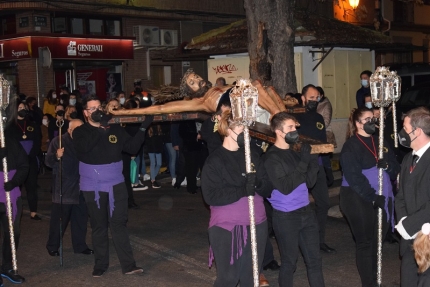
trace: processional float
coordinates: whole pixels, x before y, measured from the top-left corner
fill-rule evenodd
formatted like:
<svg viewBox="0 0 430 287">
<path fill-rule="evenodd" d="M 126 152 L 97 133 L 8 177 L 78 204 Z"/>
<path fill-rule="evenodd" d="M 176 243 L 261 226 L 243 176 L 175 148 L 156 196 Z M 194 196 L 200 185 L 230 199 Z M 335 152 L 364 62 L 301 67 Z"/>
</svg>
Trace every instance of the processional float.
<svg viewBox="0 0 430 287">
<path fill-rule="evenodd" d="M 392 110 L 394 126 L 394 142 L 396 147 L 398 146 L 397 139 L 397 130 L 396 107 L 395 102 L 399 99 L 401 92 L 401 79 L 395 71 L 390 71 L 388 67 L 381 66 L 377 68 L 370 78 L 370 86 L 372 101 L 374 105 L 380 109 L 379 124 L 379 159 L 383 159 L 384 147 L 385 109 L 384 108 L 392 104 Z M 382 209 L 378 207 L 378 235 L 377 258 L 377 282 L 378 286 L 382 286 L 382 213 Z M 378 174 L 379 184 L 378 195 L 383 195 L 383 169 L 379 168 Z"/>
<path fill-rule="evenodd" d="M 8 106 L 10 97 L 10 83 L 0 73 L 0 142 L 1 148 L 5 148 L 4 123 L 5 118 L 6 120 L 6 115 L 5 111 Z M 16 247 L 15 243 L 13 222 L 12 209 L 10 191 L 5 191 L 6 197 L 6 206 L 9 228 L 10 243 L 11 245 L 12 259 L 13 273 L 18 274 L 17 262 L 16 255 Z M 8 174 L 7 160 L 6 155 L 2 160 L 3 167 L 4 181 L 5 183 L 9 181 Z"/>
</svg>

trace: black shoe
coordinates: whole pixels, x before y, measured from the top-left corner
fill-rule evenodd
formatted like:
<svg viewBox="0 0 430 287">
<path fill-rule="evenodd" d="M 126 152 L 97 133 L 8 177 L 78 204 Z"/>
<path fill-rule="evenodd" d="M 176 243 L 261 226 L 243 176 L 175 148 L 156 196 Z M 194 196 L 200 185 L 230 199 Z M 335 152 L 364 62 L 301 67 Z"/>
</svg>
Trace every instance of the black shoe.
<svg viewBox="0 0 430 287">
<path fill-rule="evenodd" d="M 52 251 L 48 250 L 49 255 L 52 256 L 59 256 L 60 255 L 58 251 Z"/>
<path fill-rule="evenodd" d="M 88 248 L 83 251 L 79 253 L 82 253 L 80 254 L 89 255 L 94 254 L 94 251 L 91 249 Z"/>
<path fill-rule="evenodd" d="M 280 268 L 280 267 L 277 261 L 276 260 L 272 260 L 272 261 L 263 267 L 263 270 L 265 270 L 269 269 L 273 271 L 279 270 Z"/>
<path fill-rule="evenodd" d="M 272 231 L 269 233 L 269 237 L 273 239 L 277 239 L 276 238 L 274 231 Z"/>
<path fill-rule="evenodd" d="M 43 220 L 36 214 L 35 216 L 31 216 L 31 219 L 34 220 L 38 221 Z"/>
<path fill-rule="evenodd" d="M 323 243 L 321 244 L 320 245 L 320 250 L 325 252 L 328 253 L 336 253 L 336 250 L 328 246 L 327 244 Z"/>
<path fill-rule="evenodd" d="M 92 273 L 92 276 L 98 278 L 96 277 L 101 277 L 106 271 L 107 270 L 98 269 L 94 269 Z"/>
<path fill-rule="evenodd" d="M 155 189 L 161 188 L 161 185 L 156 181 L 152 181 L 152 188 Z"/>
<path fill-rule="evenodd" d="M 10 281 L 15 284 L 20 284 L 24 282 L 25 282 L 25 278 L 24 278 L 18 274 L 18 272 L 13 270 L 9 270 L 7 271 L 3 271 L 1 274 L 2 277 L 6 278 Z"/>
<path fill-rule="evenodd" d="M 130 271 L 124 273 L 124 274 L 129 275 L 131 275 L 139 273 L 143 273 L 143 268 L 139 267 L 135 267 L 137 266 L 133 267 Z"/>
<path fill-rule="evenodd" d="M 139 209 L 140 208 L 136 203 L 132 202 L 133 203 L 129 203 L 128 206 L 129 209 Z"/>
</svg>

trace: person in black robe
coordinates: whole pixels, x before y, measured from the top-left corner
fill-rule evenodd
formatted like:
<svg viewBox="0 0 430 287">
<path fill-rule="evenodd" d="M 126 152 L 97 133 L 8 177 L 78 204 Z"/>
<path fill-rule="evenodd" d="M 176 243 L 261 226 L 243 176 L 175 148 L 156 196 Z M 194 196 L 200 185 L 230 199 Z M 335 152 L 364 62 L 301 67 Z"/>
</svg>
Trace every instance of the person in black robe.
<svg viewBox="0 0 430 287">
<path fill-rule="evenodd" d="M 294 115 L 301 126 L 297 130 L 300 135 L 304 135 L 311 138 L 316 139 L 323 143 L 327 142 L 324 118 L 317 112 L 319 92 L 314 85 L 309 84 L 302 89 L 302 101 L 306 109 L 306 113 L 298 113 Z M 327 216 L 330 205 L 326 174 L 324 168 L 322 157 L 320 155 L 319 162 L 319 170 L 316 185 L 309 189 L 315 201 L 315 211 L 319 227 L 320 245 L 320 250 L 321 250 L 327 253 L 336 253 L 335 249 L 328 246 L 325 242 L 325 235 Z"/>
<path fill-rule="evenodd" d="M 413 241 L 416 235 L 420 230 L 423 224 L 429 221 L 430 215 L 430 148 L 430 111 L 425 108 L 419 108 L 408 111 L 404 119 L 403 128 L 399 133 L 399 144 L 413 149 L 403 159 L 400 173 L 399 190 L 395 198 L 395 209 L 398 222 L 396 228 L 401 236 L 400 249 L 400 255 L 402 259 L 401 266 L 401 286 L 416 286 L 418 279 L 417 267 L 412 247 Z"/>
<path fill-rule="evenodd" d="M 52 200 L 49 236 L 46 247 L 50 256 L 60 256 L 58 250 L 60 246 L 60 217 L 62 217 L 62 235 L 63 237 L 69 223 L 71 223 L 71 230 L 72 242 L 74 253 L 81 253 L 87 255 L 93 254 L 93 250 L 89 249 L 86 243 L 88 213 L 84 198 L 79 186 L 79 164 L 73 144 L 71 135 L 74 129 L 84 123 L 80 120 L 77 119 L 70 121 L 68 132 L 62 135 L 62 149 L 59 148 L 59 136 L 55 137 L 50 143 L 45 160 L 46 165 L 53 169 L 52 180 Z M 62 175 L 60 184 L 59 171 L 60 168 L 59 163 L 61 157 Z M 60 188 L 62 196 L 60 197 Z"/>
<path fill-rule="evenodd" d="M 12 255 L 9 232 L 9 226 L 6 203 L 6 196 L 5 191 L 10 192 L 12 210 L 15 248 L 18 249 L 20 238 L 20 225 L 22 213 L 22 205 L 21 192 L 19 187 L 26 180 L 29 169 L 29 164 L 26 152 L 17 140 L 10 136 L 5 136 L 5 148 L 0 148 L 0 160 L 2 160 L 5 156 L 7 160 L 7 168 L 9 177 L 8 182 L 4 183 L 3 169 L 2 169 L 0 178 L 1 182 L 0 189 L 0 220 L 3 231 L 2 258 L 0 285 L 3 286 L 3 281 L 1 277 L 6 278 L 16 285 L 24 282 L 25 278 L 21 276 L 13 270 Z"/>
<path fill-rule="evenodd" d="M 378 208 L 383 209 L 383 238 L 386 234 L 391 221 L 394 222 L 393 205 L 394 197 L 390 179 L 395 179 L 400 169 L 394 153 L 385 140 L 384 145 L 384 158 L 379 158 L 378 136 L 375 132 L 376 128 L 372 110 L 364 107 L 352 111 L 349 121 L 348 139 L 343 146 L 340 156 L 340 161 L 343 172 L 343 179 L 340 191 L 340 207 L 351 228 L 356 244 L 356 264 L 363 286 L 374 286 L 376 282 L 377 258 L 377 246 L 378 240 L 377 231 L 378 225 L 377 220 Z M 382 195 L 378 195 L 379 185 L 377 168 L 383 168 L 384 188 Z"/>
<path fill-rule="evenodd" d="M 27 105 L 19 100 L 13 102 L 14 109 L 11 104 L 10 115 L 5 131 L 5 135 L 12 137 L 22 145 L 28 157 L 29 163 L 29 170 L 24 184 L 27 195 L 27 199 L 30 211 L 31 219 L 38 221 L 42 219 L 37 214 L 38 201 L 37 188 L 37 181 L 39 162 L 38 157 L 41 147 L 41 131 L 40 126 L 28 119 L 28 109 Z"/>
</svg>

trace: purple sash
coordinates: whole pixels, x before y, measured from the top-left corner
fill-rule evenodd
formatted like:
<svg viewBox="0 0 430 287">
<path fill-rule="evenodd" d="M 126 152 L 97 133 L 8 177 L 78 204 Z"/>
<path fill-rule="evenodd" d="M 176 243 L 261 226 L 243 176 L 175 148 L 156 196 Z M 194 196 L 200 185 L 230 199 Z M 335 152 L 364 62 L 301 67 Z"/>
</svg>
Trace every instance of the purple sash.
<svg viewBox="0 0 430 287">
<path fill-rule="evenodd" d="M 12 216 L 14 222 L 17 214 L 17 198 L 21 196 L 21 192 L 18 186 L 17 186 L 10 191 L 10 197 L 12 208 Z M 6 207 L 6 211 L 7 210 L 6 197 L 6 192 L 4 189 L 4 173 L 0 171 L 0 202 L 4 203 Z M 10 170 L 8 173 L 8 179 L 10 180 L 15 175 L 16 171 L 17 170 Z"/>
<path fill-rule="evenodd" d="M 28 140 L 24 141 L 20 141 L 20 143 L 26 152 L 26 153 L 28 156 L 33 146 L 33 141 L 31 140 Z"/>
<path fill-rule="evenodd" d="M 124 178 L 122 172 L 123 166 L 123 162 L 119 161 L 114 163 L 101 165 L 92 165 L 79 162 L 80 185 L 80 189 L 84 192 L 88 192 L 95 191 L 95 200 L 97 203 L 99 209 L 100 205 L 99 201 L 100 197 L 99 192 L 108 192 L 109 196 L 109 200 L 110 214 L 111 218 L 114 208 L 114 201 L 113 186 L 120 183 L 124 182 Z"/>
<path fill-rule="evenodd" d="M 290 212 L 298 209 L 302 207 L 306 206 L 310 203 L 309 200 L 308 189 L 306 183 L 302 183 L 291 192 L 290 194 L 286 195 L 275 189 L 272 192 L 271 197 L 266 199 L 272 204 L 274 209 L 284 212 Z"/>
<path fill-rule="evenodd" d="M 217 226 L 232 232 L 231 259 L 230 264 L 233 265 L 234 261 L 233 253 L 235 240 L 236 240 L 237 251 L 236 258 L 237 260 L 242 254 L 242 248 L 246 246 L 248 236 L 247 232 L 247 228 L 250 224 L 249 212 L 248 197 L 243 197 L 237 201 L 229 205 L 221 206 L 210 206 L 211 212 L 211 216 L 209 224 L 209 227 Z M 258 225 L 266 220 L 266 214 L 264 206 L 263 199 L 259 194 L 255 194 L 254 199 L 254 206 L 255 224 Z M 214 257 L 211 247 L 209 253 L 209 267 L 211 267 Z"/>
<path fill-rule="evenodd" d="M 382 193 L 386 198 L 385 202 L 385 206 L 384 208 L 387 215 L 387 222 L 391 221 L 392 227 L 392 231 L 394 231 L 394 197 L 392 189 L 392 185 L 389 176 L 387 172 L 383 171 L 383 189 Z M 367 178 L 371 186 L 375 191 L 376 195 L 379 190 L 379 179 L 378 177 L 379 173 L 377 167 L 373 167 L 369 169 L 362 170 L 362 174 Z M 388 203 L 390 197 L 393 204 L 392 208 L 391 215 L 388 209 Z M 342 182 L 342 186 L 350 186 L 343 175 Z"/>
<path fill-rule="evenodd" d="M 59 135 L 59 131 L 58 130 L 54 130 L 54 134 L 53 132 L 54 137 L 53 138 L 57 137 Z"/>
</svg>

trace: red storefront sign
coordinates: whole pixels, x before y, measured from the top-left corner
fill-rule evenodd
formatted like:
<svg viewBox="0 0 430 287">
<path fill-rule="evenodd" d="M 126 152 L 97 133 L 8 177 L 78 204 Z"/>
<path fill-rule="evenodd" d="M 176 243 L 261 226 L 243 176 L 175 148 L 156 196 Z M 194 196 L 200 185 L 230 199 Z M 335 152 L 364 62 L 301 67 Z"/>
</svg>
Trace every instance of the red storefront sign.
<svg viewBox="0 0 430 287">
<path fill-rule="evenodd" d="M 38 58 L 38 47 L 48 47 L 51 52 L 51 59 L 73 59 L 77 60 L 94 59 L 124 60 L 133 59 L 133 40 L 129 39 L 107 39 L 85 38 L 59 37 L 39 36 L 26 36 L 12 39 L 0 40 L 0 61 L 5 60 L 13 60 L 27 58 Z"/>
</svg>

